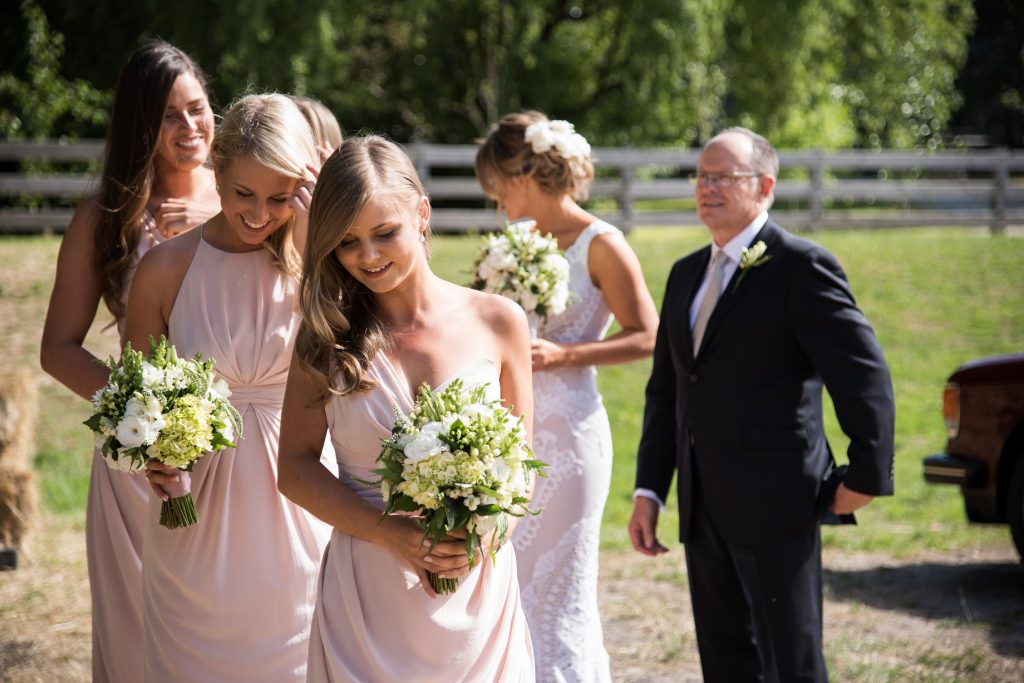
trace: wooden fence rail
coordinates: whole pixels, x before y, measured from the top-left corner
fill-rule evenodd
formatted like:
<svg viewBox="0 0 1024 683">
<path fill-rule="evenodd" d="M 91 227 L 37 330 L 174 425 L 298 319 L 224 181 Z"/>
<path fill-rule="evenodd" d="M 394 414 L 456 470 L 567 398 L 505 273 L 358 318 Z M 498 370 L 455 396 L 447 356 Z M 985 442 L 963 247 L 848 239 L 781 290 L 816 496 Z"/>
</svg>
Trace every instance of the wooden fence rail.
<svg viewBox="0 0 1024 683">
<path fill-rule="evenodd" d="M 1006 149 L 963 152 L 831 151 L 810 150 L 780 151 L 782 177 L 777 185 L 775 214 L 784 225 L 810 230 L 836 228 L 941 225 L 982 225 L 998 233 L 1011 224 L 1024 224 L 1024 151 Z M 699 149 L 669 149 L 595 148 L 594 155 L 598 176 L 590 192 L 598 215 L 627 229 L 639 225 L 693 225 L 699 222 L 693 207 L 694 190 L 685 175 L 695 169 Z M 55 165 L 98 161 L 104 148 L 101 140 L 27 142 L 0 141 L 0 170 L 0 200 L 0 232 L 58 232 L 66 229 L 75 201 L 97 188 L 95 175 L 78 172 L 35 174 L 21 170 L 22 161 L 49 162 Z M 472 172 L 476 147 L 471 145 L 414 144 L 407 146 L 435 206 L 432 225 L 438 232 L 496 228 L 499 222 L 493 207 L 489 208 Z"/>
</svg>

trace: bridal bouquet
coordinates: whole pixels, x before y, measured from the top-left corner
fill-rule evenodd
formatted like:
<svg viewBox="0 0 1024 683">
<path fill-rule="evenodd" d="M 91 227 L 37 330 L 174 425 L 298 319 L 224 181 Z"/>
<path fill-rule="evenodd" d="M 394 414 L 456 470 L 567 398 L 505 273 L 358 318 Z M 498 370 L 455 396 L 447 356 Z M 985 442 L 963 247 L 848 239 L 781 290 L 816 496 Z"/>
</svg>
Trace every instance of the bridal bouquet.
<svg viewBox="0 0 1024 683">
<path fill-rule="evenodd" d="M 424 383 L 412 412 L 406 415 L 395 409 L 396 421 L 390 438 L 384 440 L 378 460 L 382 467 L 373 472 L 381 476 L 379 484 L 385 501 L 384 515 L 399 511 L 419 513 L 424 532 L 424 543 L 429 538 L 431 547 L 454 531 L 466 529 L 466 551 L 471 562 L 483 547 L 483 540 L 489 536 L 491 552 L 503 542 L 507 534 L 508 515 L 521 516 L 534 513 L 527 508 L 531 472 L 547 466 L 535 459 L 527 443 L 521 418 L 516 418 L 496 400 L 488 401 L 485 396 L 487 384 L 466 389 L 458 378 L 442 390 L 433 393 Z M 437 593 L 453 593 L 458 587 L 458 579 L 443 579 L 430 572 L 431 585 Z"/>
<path fill-rule="evenodd" d="M 536 222 L 531 220 L 507 224 L 503 232 L 485 237 L 484 242 L 474 262 L 472 288 L 502 295 L 518 303 L 531 318 L 531 326 L 539 318 L 560 314 L 565 310 L 569 297 L 569 263 L 558 249 L 556 240 L 549 235 L 545 237 L 534 230 Z"/>
<path fill-rule="evenodd" d="M 230 392 L 224 380 L 214 380 L 213 361 L 198 354 L 191 360 L 181 359 L 163 335 L 158 343 L 150 336 L 150 359 L 132 348 L 130 342 L 125 346 L 120 364 L 111 356 L 104 364 L 111 370 L 109 382 L 95 394 L 93 401 L 95 412 L 84 424 L 95 432 L 94 440 L 110 468 L 128 472 L 140 472 L 148 460 L 152 459 L 189 472 L 195 461 L 207 453 L 234 446 L 235 435 L 241 431 L 241 417 L 228 400 Z M 199 521 L 191 493 L 163 502 L 160 523 L 168 529 L 189 526 Z"/>
</svg>

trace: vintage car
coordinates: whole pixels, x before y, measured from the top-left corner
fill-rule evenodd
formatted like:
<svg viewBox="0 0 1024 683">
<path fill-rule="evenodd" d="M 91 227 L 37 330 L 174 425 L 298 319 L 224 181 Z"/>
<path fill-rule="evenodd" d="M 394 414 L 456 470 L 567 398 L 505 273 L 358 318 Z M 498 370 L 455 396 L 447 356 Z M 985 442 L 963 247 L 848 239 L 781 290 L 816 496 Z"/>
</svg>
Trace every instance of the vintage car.
<svg viewBox="0 0 1024 683">
<path fill-rule="evenodd" d="M 948 440 L 944 453 L 924 458 L 924 477 L 928 483 L 960 485 L 967 516 L 972 522 L 1009 524 L 1013 540 L 1019 554 L 1024 560 L 1024 353 L 973 360 L 959 368 L 949 377 L 943 393 L 943 412 Z"/>
</svg>

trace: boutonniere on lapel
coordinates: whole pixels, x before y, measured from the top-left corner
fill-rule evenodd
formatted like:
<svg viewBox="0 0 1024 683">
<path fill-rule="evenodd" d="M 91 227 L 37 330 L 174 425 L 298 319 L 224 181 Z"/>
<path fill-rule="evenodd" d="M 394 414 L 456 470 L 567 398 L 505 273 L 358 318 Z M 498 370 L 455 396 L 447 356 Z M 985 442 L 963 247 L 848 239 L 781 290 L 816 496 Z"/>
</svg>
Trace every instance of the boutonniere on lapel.
<svg viewBox="0 0 1024 683">
<path fill-rule="evenodd" d="M 767 247 L 764 241 L 757 241 L 755 244 L 742 250 L 740 255 L 739 266 L 740 272 L 733 285 L 732 290 L 734 293 L 742 280 L 751 269 L 762 265 L 772 259 L 772 255 L 766 253 Z"/>
</svg>

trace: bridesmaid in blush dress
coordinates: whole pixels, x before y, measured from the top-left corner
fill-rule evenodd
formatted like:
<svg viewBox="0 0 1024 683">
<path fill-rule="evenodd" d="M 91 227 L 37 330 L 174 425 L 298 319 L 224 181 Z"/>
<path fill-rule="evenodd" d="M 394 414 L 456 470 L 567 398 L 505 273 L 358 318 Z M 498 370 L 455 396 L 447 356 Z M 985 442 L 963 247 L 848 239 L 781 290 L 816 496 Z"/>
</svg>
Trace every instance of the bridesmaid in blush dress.
<svg viewBox="0 0 1024 683">
<path fill-rule="evenodd" d="M 422 382 L 438 389 L 458 377 L 468 386 L 487 384 L 490 397 L 501 397 L 525 418 L 528 434 L 532 415 L 528 327 L 524 313 L 507 300 L 448 283 L 432 273 L 428 263 L 429 202 L 409 158 L 394 143 L 374 136 L 348 139 L 324 164 L 310 210 L 309 239 L 301 291 L 303 317 L 288 383 L 282 420 L 279 487 L 286 495 L 335 527 L 324 557 L 309 650 L 309 681 L 379 683 L 402 681 L 449 683 L 534 681 L 533 649 L 519 597 L 515 551 L 509 543 L 469 565 L 463 537 L 452 535 L 431 549 L 416 521 L 407 515 L 380 516 L 384 506 L 380 491 L 362 482 L 372 479 L 382 439 L 388 437 L 395 420 L 394 407 L 407 413 Z M 435 595 L 427 579 L 427 571 L 459 579 L 459 588 L 451 595 Z M 335 447 L 341 476 L 334 475 L 319 462 L 320 444 L 328 433 Z"/>
<path fill-rule="evenodd" d="M 297 249 L 304 240 L 306 211 L 318 159 L 312 136 L 296 105 L 285 95 L 243 97 L 224 115 L 211 151 L 224 210 L 191 234 L 150 250 L 139 266 L 128 307 L 127 338 L 138 348 L 148 348 L 147 337 L 165 334 L 184 358 L 199 353 L 216 360 L 215 370 L 233 392 L 230 399 L 243 418 L 243 435 L 235 447 L 200 460 L 190 475 L 151 461 L 146 472 L 157 495 L 151 498 L 146 524 L 143 562 L 145 681 L 297 682 L 305 679 L 307 642 L 316 592 L 316 576 L 330 529 L 277 492 L 277 447 L 281 408 L 291 352 L 299 322 L 297 302 L 299 258 Z M 160 499 L 183 494 L 190 487 L 199 514 L 197 525 L 170 530 L 158 525 Z"/>
<path fill-rule="evenodd" d="M 542 321 L 532 347 L 535 413 L 534 449 L 539 459 L 549 464 L 546 477 L 538 480 L 533 504 L 542 510 L 541 515 L 524 519 L 514 534 L 524 606 L 535 644 L 538 681 L 563 683 L 611 681 L 610 662 L 605 651 L 597 597 L 600 526 L 611 478 L 612 447 L 609 423 L 597 386 L 596 365 L 620 364 L 648 356 L 652 351 L 658 322 L 656 309 L 643 279 L 638 259 L 618 229 L 594 217 L 575 202 L 584 198 L 593 174 L 589 144 L 565 121 L 551 121 L 536 111 L 506 115 L 493 127 L 478 151 L 476 165 L 479 184 L 513 220 L 528 216 L 536 220 L 538 232 L 553 234 L 570 264 L 570 301 L 565 311 Z M 613 315 L 622 329 L 605 338 Z"/>
<path fill-rule="evenodd" d="M 137 48 L 122 70 L 116 89 L 98 194 L 85 200 L 75 213 L 61 244 L 54 284 L 41 343 L 41 367 L 76 394 L 88 399 L 107 382 L 108 372 L 83 344 L 102 300 L 112 313 L 123 343 L 127 292 L 139 260 L 151 247 L 193 227 L 217 213 L 220 207 L 212 170 L 205 166 L 214 132 L 214 120 L 207 97 L 204 76 L 187 54 L 167 43 L 156 41 Z M 144 477 L 111 470 L 97 451 L 93 453 L 86 517 L 87 560 L 92 604 L 92 680 L 134 683 L 142 678 L 142 636 L 141 559 L 144 517 L 150 490 Z"/>
</svg>

